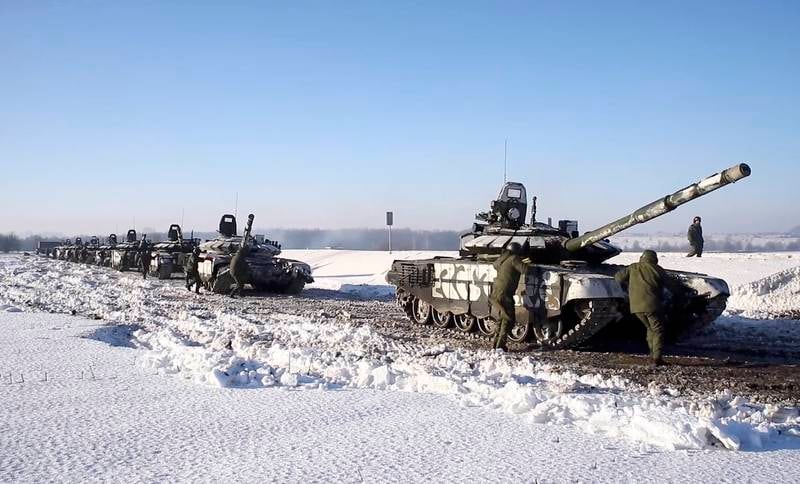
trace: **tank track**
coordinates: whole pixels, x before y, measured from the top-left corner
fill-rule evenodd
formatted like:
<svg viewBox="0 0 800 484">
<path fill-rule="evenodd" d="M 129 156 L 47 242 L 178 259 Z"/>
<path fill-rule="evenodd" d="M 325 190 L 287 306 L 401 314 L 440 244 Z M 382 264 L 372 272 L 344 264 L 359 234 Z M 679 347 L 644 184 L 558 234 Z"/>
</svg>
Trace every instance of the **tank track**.
<svg viewBox="0 0 800 484">
<path fill-rule="evenodd" d="M 584 309 L 580 321 L 553 342 L 540 343 L 551 348 L 562 349 L 576 346 L 584 342 L 592 337 L 609 324 L 619 319 L 620 314 L 615 303 L 610 301 L 599 300 L 587 301 L 588 307 Z"/>
<path fill-rule="evenodd" d="M 574 347 L 589 339 L 608 325 L 621 317 L 615 302 L 611 301 L 586 301 L 587 306 L 583 309 L 580 321 L 553 341 L 539 341 L 534 334 L 526 340 L 547 348 L 558 349 L 566 349 Z M 414 318 L 413 301 L 415 296 L 398 291 L 396 295 L 397 303 L 412 323 L 418 325 Z M 494 336 L 485 334 L 477 330 L 467 333 L 451 326 L 447 328 L 439 328 L 451 333 L 491 341 Z"/>
</svg>

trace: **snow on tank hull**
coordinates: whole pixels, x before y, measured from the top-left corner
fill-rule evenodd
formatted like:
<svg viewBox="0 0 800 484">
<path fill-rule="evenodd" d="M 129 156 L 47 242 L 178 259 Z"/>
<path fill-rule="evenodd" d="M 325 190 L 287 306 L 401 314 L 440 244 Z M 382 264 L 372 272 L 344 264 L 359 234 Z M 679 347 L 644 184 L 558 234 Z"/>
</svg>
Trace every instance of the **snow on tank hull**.
<svg viewBox="0 0 800 484">
<path fill-rule="evenodd" d="M 532 341 L 540 345 L 556 348 L 575 347 L 590 340 L 605 328 L 628 317 L 627 294 L 612 276 L 621 266 L 602 264 L 591 266 L 580 263 L 559 265 L 533 264 L 521 279 L 514 299 L 517 325 L 511 330 L 509 339 L 516 342 Z M 478 332 L 491 338 L 497 332 L 498 324 L 488 298 L 496 272 L 490 260 L 438 258 L 412 261 L 395 260 L 386 280 L 397 287 L 397 301 L 414 323 L 456 328 L 463 332 Z M 720 279 L 692 273 L 668 271 L 680 279 L 686 293 L 669 298 L 666 311 L 669 322 L 669 339 L 673 340 L 709 324 L 723 312 L 729 292 L 727 284 Z"/>
</svg>

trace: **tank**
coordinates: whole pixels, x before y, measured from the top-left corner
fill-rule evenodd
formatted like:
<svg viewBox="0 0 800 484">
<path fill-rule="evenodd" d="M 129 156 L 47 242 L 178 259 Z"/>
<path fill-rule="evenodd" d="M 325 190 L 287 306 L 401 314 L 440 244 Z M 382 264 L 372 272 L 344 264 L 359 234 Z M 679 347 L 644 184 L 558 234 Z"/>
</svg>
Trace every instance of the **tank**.
<svg viewBox="0 0 800 484">
<path fill-rule="evenodd" d="M 94 264 L 100 246 L 100 242 L 98 236 L 92 236 L 89 241 L 83 244 L 80 248 L 78 252 L 78 262 L 92 264 Z"/>
<path fill-rule="evenodd" d="M 54 259 L 63 260 L 67 260 L 68 252 L 73 246 L 72 239 L 66 239 L 56 247 L 51 253 Z"/>
<path fill-rule="evenodd" d="M 751 171 L 747 164 L 738 164 L 657 200 L 595 230 L 579 235 L 577 220 L 560 220 L 557 227 L 536 221 L 536 197 L 532 201 L 531 220 L 526 222 L 528 207 L 525 187 L 521 183 L 507 182 L 487 212 L 477 214 L 472 230 L 461 236 L 459 256 L 407 261 L 395 260 L 387 275 L 387 281 L 396 287 L 397 301 L 413 322 L 444 327 L 452 326 L 463 332 L 477 331 L 490 337 L 496 333 L 498 325 L 491 315 L 488 298 L 496 272 L 492 264 L 510 242 L 518 242 L 533 263 L 520 281 L 515 298 L 516 323 L 508 339 L 517 342 L 532 340 L 542 346 L 561 348 L 574 347 L 590 339 L 606 327 L 629 316 L 626 291 L 612 277 L 622 266 L 605 263 L 622 251 L 607 240 L 611 236 L 637 224 L 646 222 L 675 209 L 682 204 L 749 176 Z M 730 292 L 725 280 L 698 273 L 667 271 L 679 281 L 678 288 L 669 295 L 666 306 L 668 322 L 668 340 L 673 340 L 709 324 L 723 312 Z"/>
<path fill-rule="evenodd" d="M 150 268 L 150 273 L 160 279 L 169 279 L 175 273 L 182 273 L 185 262 L 188 257 L 191 253 L 195 245 L 193 241 L 184 239 L 181 227 L 177 224 L 171 224 L 167 233 L 167 240 L 156 243 L 152 246 L 152 256 Z"/>
<path fill-rule="evenodd" d="M 302 291 L 305 284 L 313 282 L 310 266 L 302 262 L 277 257 L 281 252 L 281 245 L 275 241 L 252 237 L 251 233 L 254 214 L 249 215 L 246 227 L 242 236 L 237 236 L 237 224 L 235 215 L 225 214 L 220 219 L 218 237 L 199 244 L 201 260 L 198 267 L 203 286 L 216 293 L 228 293 L 234 281 L 229 271 L 230 260 L 242 244 L 247 244 L 249 252 L 246 258 L 249 268 L 249 284 L 259 291 L 265 291 L 290 294 L 296 294 Z"/>
<path fill-rule="evenodd" d="M 107 238 L 104 244 L 100 245 L 97 250 L 95 256 L 94 263 L 99 266 L 104 267 L 111 267 L 111 255 L 117 244 L 117 234 L 111 233 Z"/>
<path fill-rule="evenodd" d="M 135 229 L 131 229 L 127 232 L 125 242 L 117 243 L 111 251 L 111 259 L 110 266 L 117 271 L 136 270 L 138 266 L 138 258 L 139 242 L 137 237 L 137 233 Z"/>
</svg>

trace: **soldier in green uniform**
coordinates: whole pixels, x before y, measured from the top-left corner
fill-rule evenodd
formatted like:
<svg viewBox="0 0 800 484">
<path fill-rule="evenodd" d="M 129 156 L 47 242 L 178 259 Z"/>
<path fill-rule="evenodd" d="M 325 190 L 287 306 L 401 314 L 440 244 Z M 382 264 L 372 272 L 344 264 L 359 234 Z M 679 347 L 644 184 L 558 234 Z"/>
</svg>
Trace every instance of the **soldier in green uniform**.
<svg viewBox="0 0 800 484">
<path fill-rule="evenodd" d="M 230 269 L 230 273 L 234 280 L 234 285 L 230 293 L 231 298 L 237 295 L 241 295 L 245 284 L 247 282 L 249 274 L 249 269 L 246 258 L 249 252 L 249 247 L 243 243 L 231 260 Z"/>
<path fill-rule="evenodd" d="M 511 242 L 506 247 L 502 255 L 495 261 L 493 265 L 497 272 L 489 299 L 492 309 L 492 314 L 501 322 L 493 343 L 493 348 L 507 350 L 506 343 L 509 331 L 513 328 L 516 323 L 515 314 L 514 297 L 521 275 L 527 272 L 528 267 L 531 262 L 527 259 L 523 260 L 521 256 L 522 246 L 516 242 Z"/>
<path fill-rule="evenodd" d="M 651 250 L 645 250 L 642 254 L 638 263 L 634 263 L 616 273 L 615 278 L 619 283 L 628 287 L 630 310 L 644 325 L 647 331 L 647 341 L 652 361 L 651 366 L 657 366 L 664 364 L 662 357 L 662 350 L 665 327 L 665 317 L 663 311 L 663 289 L 672 285 L 671 277 L 658 264 L 657 254 Z"/>
<path fill-rule="evenodd" d="M 144 237 L 141 242 L 139 250 L 140 254 L 139 253 L 140 262 L 143 278 L 146 279 L 150 266 L 152 256 L 150 247 Z"/>
<path fill-rule="evenodd" d="M 198 268 L 200 256 L 200 249 L 196 246 L 187 260 L 185 265 L 186 283 L 187 290 L 191 291 L 193 284 L 195 287 L 195 292 L 199 294 L 199 290 L 201 281 Z"/>
<path fill-rule="evenodd" d="M 695 216 L 688 230 L 687 235 L 688 240 L 691 247 L 690 251 L 687 255 L 687 257 L 692 257 L 694 256 L 701 257 L 703 252 L 704 240 L 702 231 L 701 220 L 700 216 Z"/>
</svg>

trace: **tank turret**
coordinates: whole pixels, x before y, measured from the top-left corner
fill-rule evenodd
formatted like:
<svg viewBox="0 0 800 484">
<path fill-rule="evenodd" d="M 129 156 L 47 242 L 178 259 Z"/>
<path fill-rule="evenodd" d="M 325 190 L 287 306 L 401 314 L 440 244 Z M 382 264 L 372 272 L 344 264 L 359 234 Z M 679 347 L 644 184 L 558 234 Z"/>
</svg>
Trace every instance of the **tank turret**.
<svg viewBox="0 0 800 484">
<path fill-rule="evenodd" d="M 527 255 L 542 263 L 559 263 L 566 260 L 599 263 L 619 254 L 621 250 L 605 239 L 634 225 L 651 220 L 670 211 L 683 204 L 750 175 L 750 167 L 745 164 L 738 164 L 653 202 L 615 221 L 583 235 L 579 235 L 578 222 L 574 220 L 560 220 L 557 227 L 535 221 L 535 196 L 533 200 L 533 215 L 529 224 L 524 223 L 527 208 L 525 187 L 521 183 L 511 182 L 505 184 L 496 200 L 491 202 L 491 211 L 477 214 L 478 223 L 474 224 L 472 230 L 461 236 L 460 256 L 497 257 L 509 243 L 516 242 L 522 245 Z"/>
</svg>

